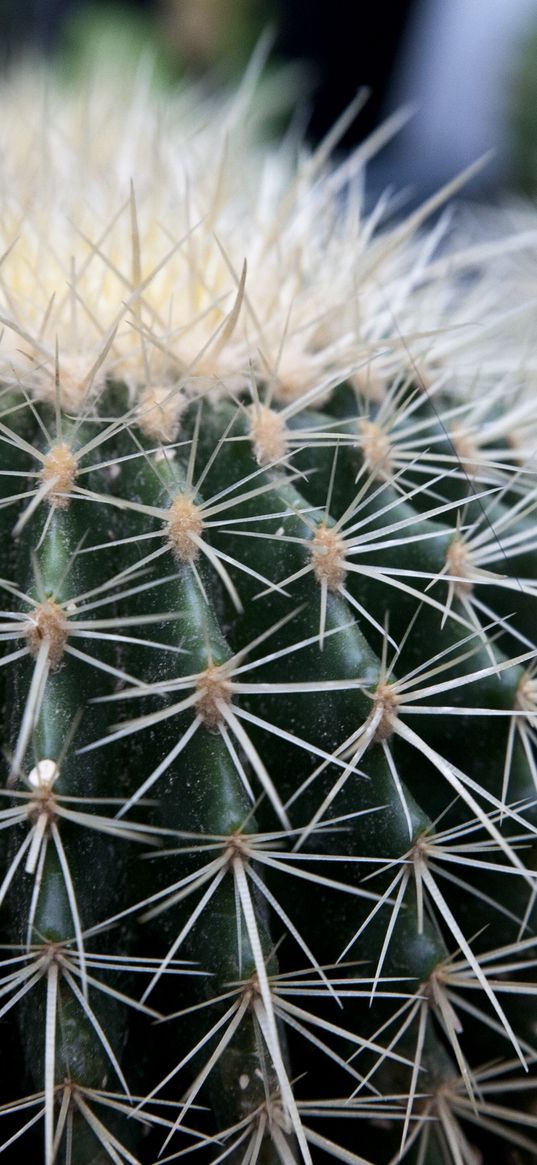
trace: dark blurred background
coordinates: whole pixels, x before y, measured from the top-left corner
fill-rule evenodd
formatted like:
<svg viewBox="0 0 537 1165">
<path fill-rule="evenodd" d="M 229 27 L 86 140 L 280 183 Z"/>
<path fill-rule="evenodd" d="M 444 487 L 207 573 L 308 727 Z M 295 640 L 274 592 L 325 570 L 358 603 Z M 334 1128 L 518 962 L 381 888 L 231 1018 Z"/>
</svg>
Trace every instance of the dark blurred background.
<svg viewBox="0 0 537 1165">
<path fill-rule="evenodd" d="M 305 68 L 307 134 L 313 143 L 325 134 L 362 85 L 370 90 L 369 99 L 340 144 L 346 150 L 360 142 L 389 114 L 406 102 L 416 108 L 411 120 L 375 164 L 378 180 L 407 185 L 421 198 L 489 149 L 494 152 L 477 185 L 492 194 L 505 186 L 531 192 L 537 188 L 537 0 L 379 0 L 372 4 L 357 0 L 123 0 L 122 5 L 73 0 L 0 0 L 0 63 L 3 68 L 29 49 L 56 59 L 60 67 L 76 74 L 106 37 L 110 54 L 122 60 L 151 44 L 163 83 L 173 84 L 187 75 L 209 74 L 226 79 L 241 70 L 266 26 L 274 28 L 273 62 L 299 60 Z"/>
</svg>

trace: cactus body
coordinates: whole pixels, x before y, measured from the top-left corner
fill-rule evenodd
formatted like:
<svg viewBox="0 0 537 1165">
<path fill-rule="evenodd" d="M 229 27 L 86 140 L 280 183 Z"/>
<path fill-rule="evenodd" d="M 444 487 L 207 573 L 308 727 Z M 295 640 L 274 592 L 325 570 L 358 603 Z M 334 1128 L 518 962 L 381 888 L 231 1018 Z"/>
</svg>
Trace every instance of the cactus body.
<svg viewBox="0 0 537 1165">
<path fill-rule="evenodd" d="M 433 260 L 434 234 L 414 237 L 426 210 L 375 233 L 375 216 L 361 217 L 353 169 L 325 170 L 324 156 L 306 159 L 294 170 L 273 153 L 240 170 L 237 143 L 245 134 L 251 76 L 238 97 L 190 142 L 187 121 L 167 132 L 136 92 L 121 115 L 99 95 L 55 111 L 38 159 L 40 201 L 27 191 L 18 243 L 10 198 L 4 216 L 2 451 L 2 664 L 5 772 L 2 794 L 2 1019 L 17 1060 L 2 1082 L 3 1150 L 54 1165 L 96 1165 L 189 1159 L 238 1165 L 450 1163 L 535 1160 L 536 1003 L 535 504 L 531 450 L 532 400 L 520 384 L 506 413 L 493 359 L 480 376 L 471 342 L 461 363 L 455 334 L 479 303 L 473 281 L 452 284 L 448 260 Z M 486 323 L 499 333 L 507 326 L 483 271 Z M 144 136 L 153 142 L 155 174 L 134 170 Z M 116 202 L 105 222 L 87 225 L 111 184 Z M 114 158 L 98 135 L 105 116 L 117 121 Z M 18 182 L 23 167 L 7 126 L 6 153 Z M 476 268 L 474 250 L 451 265 Z M 32 103 L 27 81 L 11 97 Z M 217 171 L 208 164 L 226 139 Z M 38 235 L 48 205 L 49 233 Z"/>
</svg>

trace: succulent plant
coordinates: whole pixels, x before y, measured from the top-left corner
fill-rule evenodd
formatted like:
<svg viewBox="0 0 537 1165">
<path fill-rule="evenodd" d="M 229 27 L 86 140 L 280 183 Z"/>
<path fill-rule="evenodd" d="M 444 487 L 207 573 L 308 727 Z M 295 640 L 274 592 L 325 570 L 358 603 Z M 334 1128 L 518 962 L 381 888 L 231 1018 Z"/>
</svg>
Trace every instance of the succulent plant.
<svg viewBox="0 0 537 1165">
<path fill-rule="evenodd" d="M 328 161 L 341 127 L 312 155 L 290 135 L 279 149 L 256 144 L 255 61 L 236 96 L 216 106 L 187 91 L 158 105 L 142 68 L 132 88 L 100 79 L 78 96 L 29 74 L 12 77 L 2 92 L 1 444 L 3 753 L 0 1012 L 4 1035 L 0 1131 L 4 1159 L 95 1165 L 189 1160 L 244 1165 L 529 1162 L 536 1157 L 536 679 L 535 414 L 528 307 L 520 304 L 497 257 L 521 245 L 517 238 L 455 249 L 444 216 L 425 227 L 452 189 L 404 217 L 390 195 L 364 206 L 363 167 L 377 140 L 337 167 Z"/>
</svg>

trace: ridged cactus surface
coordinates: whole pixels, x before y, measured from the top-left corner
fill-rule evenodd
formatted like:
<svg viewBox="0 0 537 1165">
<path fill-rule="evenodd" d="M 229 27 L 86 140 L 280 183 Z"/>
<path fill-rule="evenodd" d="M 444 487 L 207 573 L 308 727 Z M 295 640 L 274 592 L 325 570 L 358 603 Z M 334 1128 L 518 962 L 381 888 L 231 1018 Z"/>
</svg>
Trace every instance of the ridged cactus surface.
<svg viewBox="0 0 537 1165">
<path fill-rule="evenodd" d="M 237 95 L 216 107 L 187 92 L 158 107 L 143 70 L 129 93 L 98 79 L 78 98 L 28 75 L 13 79 L 2 96 L 0 477 L 3 735 L 0 1015 L 2 1022 L 0 1137 L 4 1160 L 86 1165 L 187 1161 L 241 1165 L 473 1165 L 537 1160 L 536 673 L 535 403 L 530 299 L 521 303 L 507 256 L 521 245 L 517 237 L 457 250 L 446 240 L 446 219 L 424 226 L 450 192 L 404 218 L 389 196 L 364 211 L 362 170 L 370 145 L 335 169 L 327 160 L 338 133 L 313 156 L 290 136 L 278 151 L 256 145 L 254 65 Z"/>
</svg>

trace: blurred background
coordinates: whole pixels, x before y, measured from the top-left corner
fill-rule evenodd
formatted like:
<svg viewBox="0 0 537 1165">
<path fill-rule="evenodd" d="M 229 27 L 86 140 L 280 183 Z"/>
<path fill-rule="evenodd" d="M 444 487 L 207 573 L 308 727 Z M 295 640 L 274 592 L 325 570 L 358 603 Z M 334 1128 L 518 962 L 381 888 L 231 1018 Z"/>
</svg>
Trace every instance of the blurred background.
<svg viewBox="0 0 537 1165">
<path fill-rule="evenodd" d="M 264 29 L 273 29 L 272 64 L 298 60 L 303 68 L 296 89 L 305 93 L 301 115 L 312 144 L 327 132 L 361 86 L 369 87 L 370 98 L 343 138 L 340 148 L 347 150 L 358 144 L 402 104 L 413 108 L 412 118 L 372 165 L 373 183 L 408 187 L 410 199 L 419 200 L 490 149 L 493 153 L 474 185 L 474 191 L 493 198 L 506 189 L 537 193 L 537 0 L 378 0 L 373 4 L 350 0 L 122 0 L 122 4 L 85 0 L 0 0 L 0 67 L 4 69 L 28 51 L 52 57 L 60 69 L 74 77 L 86 67 L 94 52 L 106 52 L 121 69 L 149 46 L 155 54 L 159 83 L 172 86 L 193 75 L 228 80 L 242 69 Z"/>
</svg>

